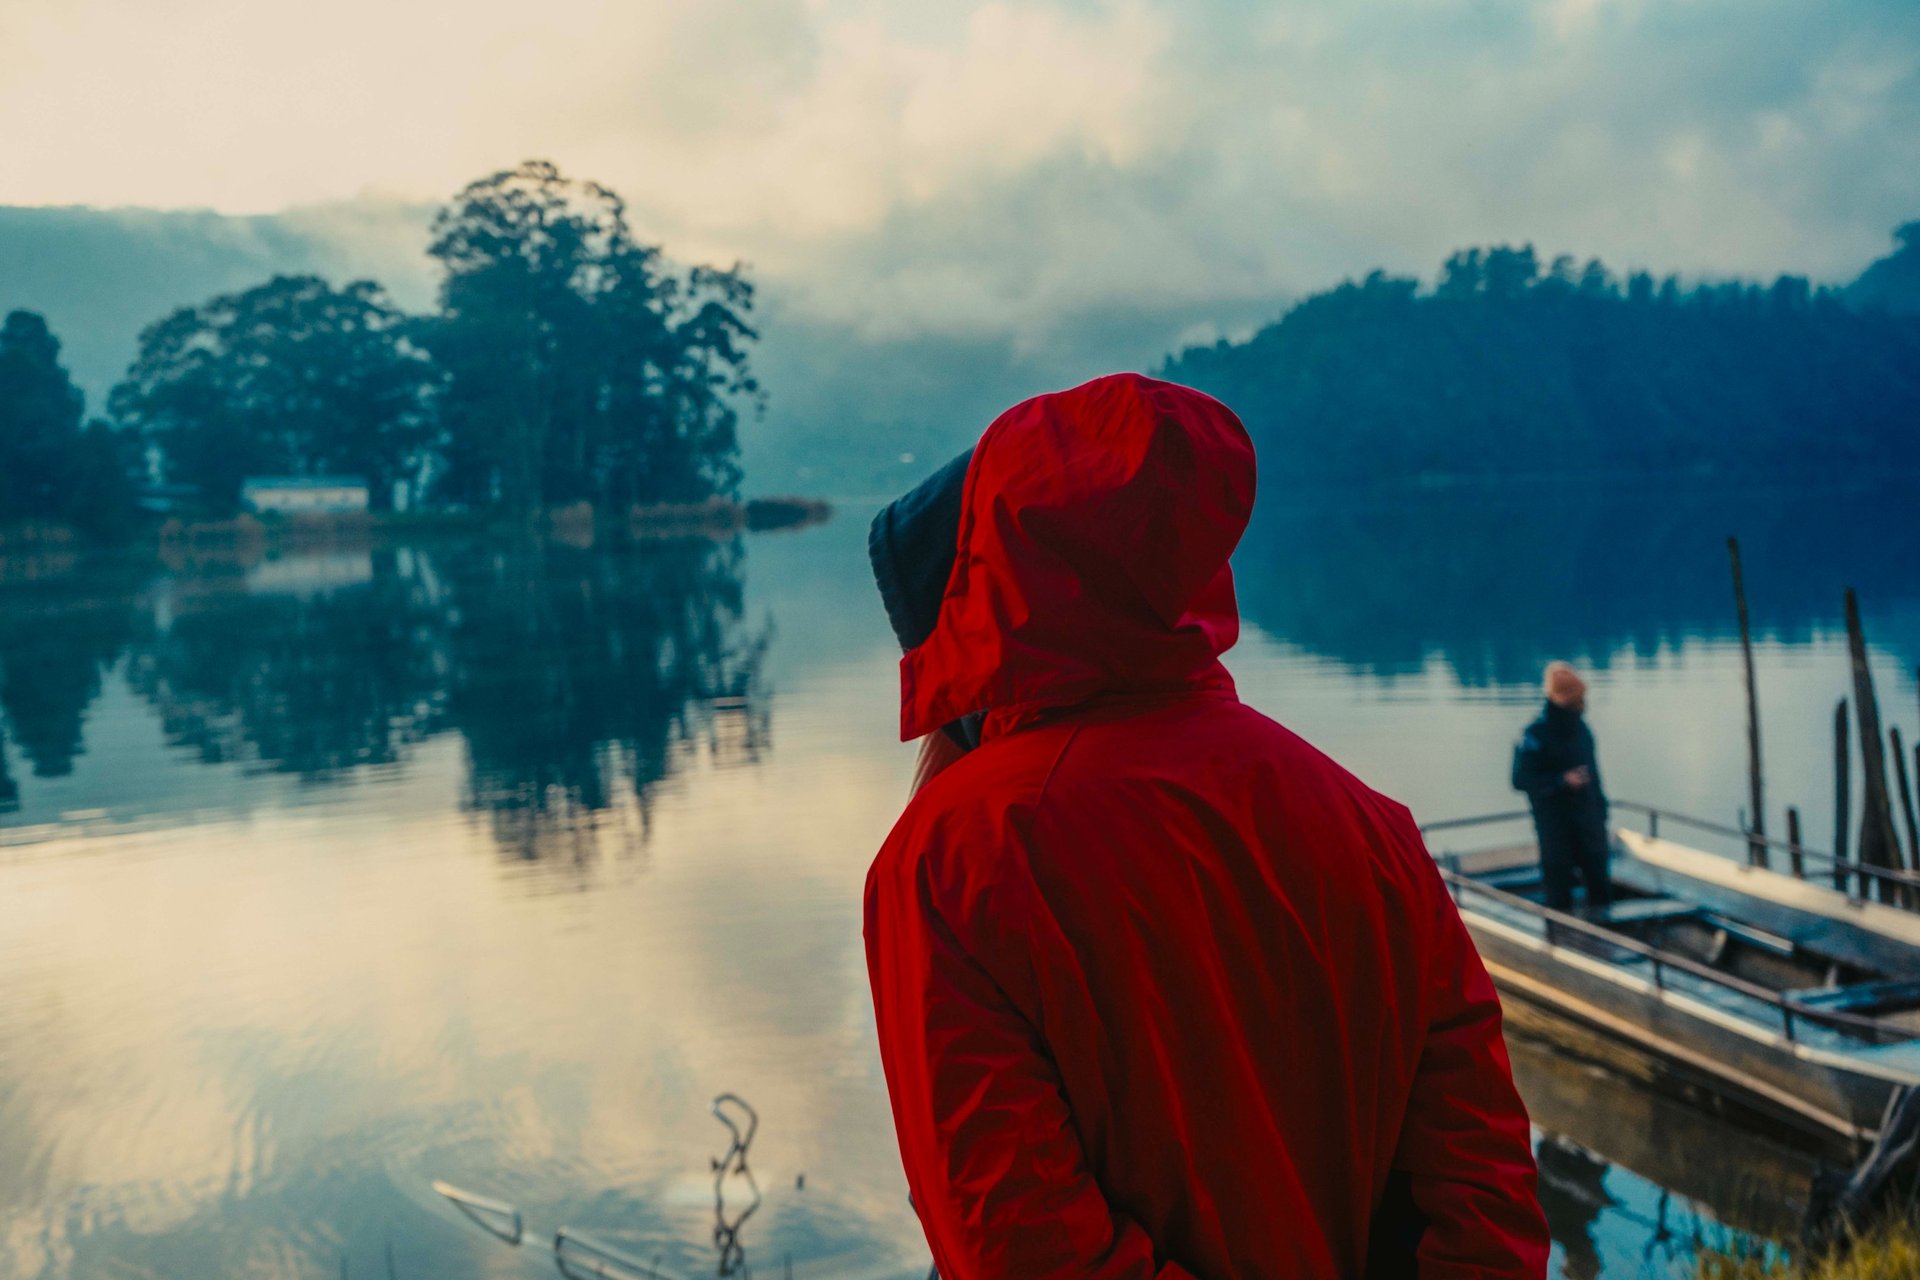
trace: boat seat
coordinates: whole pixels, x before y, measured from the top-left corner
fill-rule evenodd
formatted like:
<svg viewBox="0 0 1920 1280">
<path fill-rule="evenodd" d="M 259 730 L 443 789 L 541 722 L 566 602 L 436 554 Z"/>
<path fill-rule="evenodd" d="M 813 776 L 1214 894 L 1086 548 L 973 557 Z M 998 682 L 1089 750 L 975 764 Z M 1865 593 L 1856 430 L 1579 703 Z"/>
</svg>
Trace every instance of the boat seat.
<svg viewBox="0 0 1920 1280">
<path fill-rule="evenodd" d="M 1796 953 L 1796 946 L 1792 940 L 1759 928 L 1751 924 L 1723 916 L 1716 912 L 1707 912 L 1707 920 L 1717 929 L 1750 946 L 1767 951 L 1784 958 L 1790 958 Z"/>
<path fill-rule="evenodd" d="M 1608 907 L 1601 919 L 1610 924 L 1625 924 L 1672 919 L 1697 913 L 1702 909 L 1700 904 L 1671 897 L 1651 897 L 1616 901 Z"/>
<path fill-rule="evenodd" d="M 1630 967 L 1648 962 L 1646 956 L 1604 936 L 1559 929 L 1551 938 L 1553 945 L 1597 958 L 1617 967 Z"/>
<path fill-rule="evenodd" d="M 1920 981 L 1904 979 L 1887 979 L 1838 987 L 1797 989 L 1784 993 L 1802 1004 L 1844 1011 L 1872 1011 L 1893 1007 L 1911 1006 L 1920 1002 Z"/>
<path fill-rule="evenodd" d="M 1540 885 L 1542 877 L 1538 863 L 1527 863 L 1474 874 L 1471 878 L 1496 889 L 1511 893 Z"/>
</svg>

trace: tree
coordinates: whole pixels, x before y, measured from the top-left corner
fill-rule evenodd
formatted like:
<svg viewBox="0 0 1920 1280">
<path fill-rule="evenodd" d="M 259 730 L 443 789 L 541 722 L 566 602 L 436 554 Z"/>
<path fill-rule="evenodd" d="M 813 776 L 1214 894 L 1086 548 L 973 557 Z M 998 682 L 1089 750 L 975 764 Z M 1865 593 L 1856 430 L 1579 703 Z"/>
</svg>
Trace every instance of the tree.
<svg viewBox="0 0 1920 1280">
<path fill-rule="evenodd" d="M 1920 220 L 1906 222 L 1894 230 L 1895 252 L 1870 265 L 1845 291 L 1848 300 L 1857 307 L 1880 308 L 1897 314 L 1920 315 Z"/>
<path fill-rule="evenodd" d="M 752 288 L 741 270 L 698 267 L 680 276 L 654 248 L 635 241 L 621 197 L 597 183 L 569 180 L 547 161 L 530 161 L 471 183 L 438 215 L 429 252 L 445 269 L 441 315 L 421 326 L 421 337 L 449 375 L 442 407 L 447 468 L 442 487 L 449 496 L 473 503 L 499 502 L 520 513 L 584 498 L 617 510 L 637 501 L 698 499 L 738 488 L 736 398 L 758 396 L 748 365 Z"/>
<path fill-rule="evenodd" d="M 1487 250 L 1485 258 L 1485 292 L 1490 296 L 1498 298 L 1516 297 L 1533 285 L 1538 278 L 1539 266 L 1535 251 L 1530 243 L 1517 250 L 1509 246 L 1500 246 Z"/>
<path fill-rule="evenodd" d="M 1591 297 L 1617 297 L 1618 290 L 1609 271 L 1598 258 L 1593 258 L 1585 265 L 1580 278 L 1579 289 L 1582 294 Z"/>
<path fill-rule="evenodd" d="M 1469 297 L 1479 292 L 1484 281 L 1481 249 L 1474 248 L 1454 252 L 1444 263 L 1436 294 L 1445 298 L 1460 298 Z"/>
<path fill-rule="evenodd" d="M 59 362 L 59 344 L 40 315 L 16 309 L 0 325 L 0 519 L 53 519 L 63 509 L 61 483 L 78 439 L 84 399 Z"/>
<path fill-rule="evenodd" d="M 1721 473 L 1859 475 L 1920 470 L 1920 440 L 1912 429 L 1920 404 L 1920 319 L 1881 309 L 1851 310 L 1801 277 L 1783 276 L 1767 287 L 1739 280 L 1683 286 L 1636 272 L 1624 284 L 1597 259 L 1550 258 L 1544 273 L 1532 245 L 1465 249 L 1447 257 L 1432 293 L 1391 292 L 1378 276 L 1303 299 L 1279 321 L 1246 340 L 1193 349 L 1168 360 L 1166 374 L 1233 402 L 1267 458 L 1289 475 L 1358 480 L 1428 476 L 1516 477 Z"/>
<path fill-rule="evenodd" d="M 85 400 L 59 361 L 60 344 L 39 314 L 16 309 L 0 325 L 0 523 L 39 520 L 69 524 L 96 536 L 122 533 L 131 518 L 132 496 L 122 438 L 101 422 L 81 428 Z"/>
<path fill-rule="evenodd" d="M 432 437 L 431 395 L 436 375 L 427 356 L 407 338 L 406 319 L 372 281 L 357 281 L 338 289 L 316 276 L 278 276 L 260 286 L 179 310 L 142 332 L 135 361 L 109 398 L 113 415 L 160 449 L 168 478 L 199 486 L 203 500 L 219 510 L 235 507 L 241 482 L 250 475 L 346 473 L 365 478 L 374 507 L 390 506 L 395 481 L 416 479 Z"/>
</svg>

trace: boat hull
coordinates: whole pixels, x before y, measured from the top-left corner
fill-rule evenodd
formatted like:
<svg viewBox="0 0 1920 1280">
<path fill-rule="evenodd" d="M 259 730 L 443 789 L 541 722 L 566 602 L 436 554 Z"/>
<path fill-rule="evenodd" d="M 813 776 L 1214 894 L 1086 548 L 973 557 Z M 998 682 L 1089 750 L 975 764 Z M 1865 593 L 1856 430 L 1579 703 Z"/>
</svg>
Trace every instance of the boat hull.
<svg viewBox="0 0 1920 1280">
<path fill-rule="evenodd" d="M 1911 1062 L 1888 1059 L 1886 1048 L 1836 1051 L 1800 1043 L 1755 1021 L 1655 984 L 1648 976 L 1623 970 L 1574 947 L 1554 944 L 1466 908 L 1462 913 L 1491 976 L 1504 997 L 1524 1000 L 1659 1059 L 1741 1103 L 1824 1139 L 1858 1143 L 1872 1139 L 1895 1089 L 1920 1082 Z"/>
</svg>

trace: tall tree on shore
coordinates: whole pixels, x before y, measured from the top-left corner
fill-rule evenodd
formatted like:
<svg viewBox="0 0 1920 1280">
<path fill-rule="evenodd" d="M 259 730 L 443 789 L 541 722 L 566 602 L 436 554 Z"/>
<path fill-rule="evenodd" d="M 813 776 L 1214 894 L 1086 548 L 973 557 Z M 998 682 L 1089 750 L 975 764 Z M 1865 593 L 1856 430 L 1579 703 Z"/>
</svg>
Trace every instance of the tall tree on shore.
<svg viewBox="0 0 1920 1280">
<path fill-rule="evenodd" d="M 654 248 L 635 241 L 621 197 L 596 183 L 569 180 L 550 162 L 530 161 L 471 183 L 438 215 L 429 253 L 445 267 L 441 315 L 421 325 L 421 336 L 449 376 L 442 408 L 447 468 L 442 487 L 449 496 L 476 504 L 498 501 L 521 513 L 585 497 L 615 509 L 640 501 L 697 499 L 738 488 L 736 400 L 759 393 L 748 368 L 752 287 L 740 269 L 695 268 L 680 276 Z"/>
<path fill-rule="evenodd" d="M 41 315 L 17 309 L 0 322 L 0 524 L 22 521 L 44 521 L 72 525 L 90 534 L 111 536 L 123 531 L 131 515 L 132 494 L 121 439 L 102 422 L 81 426 L 85 401 L 59 360 L 60 344 Z"/>
<path fill-rule="evenodd" d="M 0 325 L 0 518 L 52 518 L 61 506 L 60 483 L 73 442 L 77 439 L 84 409 L 83 397 L 59 362 L 59 343 L 39 314 L 15 310 Z"/>
<path fill-rule="evenodd" d="M 316 276 L 280 276 L 254 288 L 177 310 L 141 333 L 138 356 L 109 398 L 113 415 L 160 449 L 169 479 L 198 485 L 208 505 L 227 510 L 236 504 L 241 481 L 249 475 L 346 473 L 364 477 L 375 507 L 389 505 L 395 481 L 414 477 L 432 440 L 431 393 L 435 376 L 430 360 L 404 336 L 406 319 L 373 281 L 357 281 L 338 289 Z"/>
</svg>

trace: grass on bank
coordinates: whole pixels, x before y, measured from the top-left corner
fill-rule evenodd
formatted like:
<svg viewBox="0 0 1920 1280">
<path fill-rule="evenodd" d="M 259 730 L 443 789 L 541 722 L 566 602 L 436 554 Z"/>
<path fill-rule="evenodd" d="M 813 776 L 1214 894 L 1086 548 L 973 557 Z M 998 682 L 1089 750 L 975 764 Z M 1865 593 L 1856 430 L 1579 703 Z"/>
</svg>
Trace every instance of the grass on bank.
<svg viewBox="0 0 1920 1280">
<path fill-rule="evenodd" d="M 1876 1228 L 1862 1236 L 1845 1255 L 1799 1261 L 1769 1256 L 1752 1249 L 1705 1249 L 1698 1255 L 1694 1280 L 1920 1280 L 1920 1218 Z"/>
</svg>

